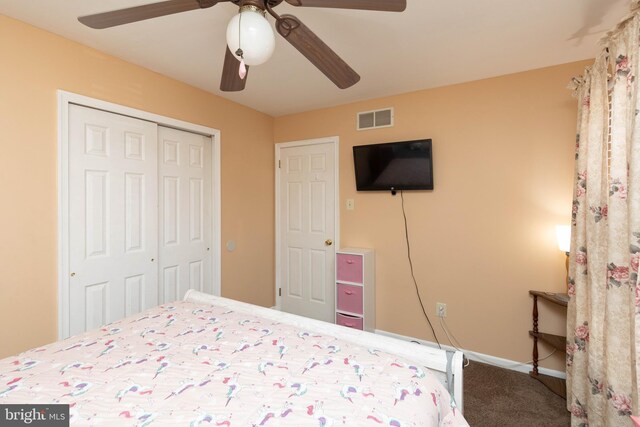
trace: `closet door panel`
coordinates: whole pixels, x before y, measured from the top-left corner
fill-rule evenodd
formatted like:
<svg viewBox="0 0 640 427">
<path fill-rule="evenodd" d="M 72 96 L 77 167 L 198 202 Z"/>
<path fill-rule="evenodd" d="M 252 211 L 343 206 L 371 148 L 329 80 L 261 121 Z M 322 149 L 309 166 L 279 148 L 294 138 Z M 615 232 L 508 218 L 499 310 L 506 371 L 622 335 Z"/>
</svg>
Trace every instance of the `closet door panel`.
<svg viewBox="0 0 640 427">
<path fill-rule="evenodd" d="M 159 218 L 160 224 L 159 249 L 160 271 L 160 302 L 165 303 L 183 298 L 187 290 L 192 289 L 212 293 L 212 258 L 211 254 L 212 228 L 211 147 L 211 139 L 205 136 L 160 126 L 159 131 L 159 151 L 161 155 L 159 162 Z"/>
<path fill-rule="evenodd" d="M 157 278 L 158 194 L 157 124 L 95 109 L 72 105 L 69 111 L 69 262 L 70 272 L 69 285 L 70 335 L 77 334 L 158 304 Z"/>
</svg>

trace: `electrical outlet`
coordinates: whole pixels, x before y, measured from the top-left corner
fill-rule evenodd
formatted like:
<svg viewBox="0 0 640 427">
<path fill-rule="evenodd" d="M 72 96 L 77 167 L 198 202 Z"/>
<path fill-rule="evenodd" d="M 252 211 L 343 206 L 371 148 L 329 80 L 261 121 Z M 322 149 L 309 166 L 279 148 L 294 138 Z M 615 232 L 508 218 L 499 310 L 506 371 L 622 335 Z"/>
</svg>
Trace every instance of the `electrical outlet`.
<svg viewBox="0 0 640 427">
<path fill-rule="evenodd" d="M 441 303 L 440 302 L 436 303 L 436 315 L 439 317 L 445 318 L 446 316 L 447 310 L 447 306 L 445 303 Z"/>
<path fill-rule="evenodd" d="M 349 210 L 354 210 L 355 206 L 354 201 L 354 199 L 347 199 L 346 202 L 346 209 Z"/>
</svg>

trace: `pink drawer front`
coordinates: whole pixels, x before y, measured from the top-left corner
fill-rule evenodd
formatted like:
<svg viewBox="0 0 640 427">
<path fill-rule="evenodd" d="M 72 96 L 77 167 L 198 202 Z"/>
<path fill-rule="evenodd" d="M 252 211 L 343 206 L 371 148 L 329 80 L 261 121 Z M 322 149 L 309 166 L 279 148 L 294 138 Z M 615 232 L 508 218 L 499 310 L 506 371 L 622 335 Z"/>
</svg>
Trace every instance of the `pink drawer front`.
<svg viewBox="0 0 640 427">
<path fill-rule="evenodd" d="M 336 324 L 356 329 L 363 330 L 363 320 L 362 318 L 345 315 L 338 313 L 336 315 Z"/>
<path fill-rule="evenodd" d="M 348 285 L 339 283 L 337 285 L 337 304 L 338 310 L 358 314 L 363 314 L 363 288 L 359 286 Z"/>
<path fill-rule="evenodd" d="M 340 281 L 345 281 L 357 283 L 363 283 L 363 257 L 359 255 L 343 254 L 337 254 L 337 279 Z"/>
</svg>

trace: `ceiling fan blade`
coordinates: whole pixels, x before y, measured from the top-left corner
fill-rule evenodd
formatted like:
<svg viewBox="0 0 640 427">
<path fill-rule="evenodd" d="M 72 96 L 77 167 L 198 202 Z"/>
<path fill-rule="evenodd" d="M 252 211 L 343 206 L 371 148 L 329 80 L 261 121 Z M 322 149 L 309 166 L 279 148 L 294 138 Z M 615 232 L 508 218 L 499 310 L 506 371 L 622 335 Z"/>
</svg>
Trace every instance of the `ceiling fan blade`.
<svg viewBox="0 0 640 427">
<path fill-rule="evenodd" d="M 350 87 L 360 80 L 360 76 L 328 46 L 296 17 L 292 15 L 282 15 L 276 22 L 276 27 L 279 34 L 283 37 L 300 52 L 315 66 L 331 80 L 337 86 L 342 89 Z"/>
<path fill-rule="evenodd" d="M 403 12 L 406 8 L 406 0 L 285 0 L 290 4 L 294 6 L 309 7 L 339 8 L 348 9 L 354 9 L 379 11 Z"/>
<path fill-rule="evenodd" d="M 227 92 L 242 91 L 245 87 L 248 76 L 249 66 L 246 66 L 247 72 L 244 79 L 239 78 L 239 71 L 240 63 L 232 52 L 231 52 L 227 46 L 226 50 L 220 86 L 220 90 Z"/>
<path fill-rule="evenodd" d="M 79 17 L 78 20 L 85 25 L 95 29 L 102 29 L 158 17 L 198 9 L 212 7 L 221 0 L 169 0 L 165 1 L 112 11 Z"/>
</svg>

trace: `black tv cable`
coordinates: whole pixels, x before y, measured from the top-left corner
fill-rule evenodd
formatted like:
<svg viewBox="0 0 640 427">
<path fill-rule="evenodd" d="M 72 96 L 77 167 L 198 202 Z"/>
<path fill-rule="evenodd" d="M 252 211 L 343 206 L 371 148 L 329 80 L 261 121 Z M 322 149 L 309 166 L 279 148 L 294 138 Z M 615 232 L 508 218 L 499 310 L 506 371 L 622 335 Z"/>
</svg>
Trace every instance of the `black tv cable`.
<svg viewBox="0 0 640 427">
<path fill-rule="evenodd" d="M 435 340 L 439 348 L 442 349 L 442 347 L 437 337 L 436 333 L 428 315 L 426 311 L 420 294 L 418 285 L 415 277 L 412 259 L 411 254 L 410 244 L 408 230 L 407 219 L 404 205 L 404 201 L 403 190 L 400 190 L 402 211 L 404 220 L 405 235 L 407 248 L 407 255 L 410 267 L 411 274 L 420 305 L 423 313 L 432 331 Z"/>
</svg>

